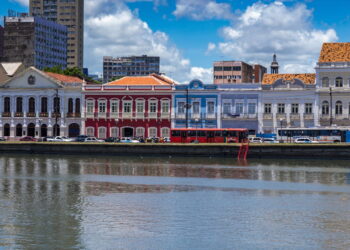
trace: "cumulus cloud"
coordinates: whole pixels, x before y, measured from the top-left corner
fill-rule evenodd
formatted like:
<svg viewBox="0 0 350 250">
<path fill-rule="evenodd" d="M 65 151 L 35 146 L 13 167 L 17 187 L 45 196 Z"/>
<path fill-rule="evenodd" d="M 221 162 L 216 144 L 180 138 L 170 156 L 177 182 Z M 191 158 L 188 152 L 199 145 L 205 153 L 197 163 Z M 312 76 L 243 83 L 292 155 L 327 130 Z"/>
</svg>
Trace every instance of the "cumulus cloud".
<svg viewBox="0 0 350 250">
<path fill-rule="evenodd" d="M 281 2 L 277 2 L 266 4 L 259 2 L 247 8 L 237 19 L 231 26 L 224 27 L 219 31 L 225 40 L 215 45 L 223 54 L 237 60 L 244 60 L 253 63 L 260 63 L 269 67 L 274 52 L 278 55 L 279 62 L 282 66 L 280 71 L 293 73 L 298 72 L 314 72 L 314 65 L 317 60 L 320 49 L 323 42 L 327 42 L 336 41 L 338 38 L 335 30 L 331 29 L 325 30 L 320 30 L 313 28 L 311 23 L 312 13 L 304 4 L 297 4 L 289 8 Z"/>
<path fill-rule="evenodd" d="M 177 18 L 185 17 L 196 20 L 217 19 L 232 19 L 231 6 L 226 3 L 218 3 L 212 0 L 177 0 L 176 5 L 176 9 L 173 13 Z"/>
<path fill-rule="evenodd" d="M 120 56 L 141 55 L 146 54 L 150 56 L 160 56 L 161 60 L 161 71 L 178 81 L 183 83 L 192 80 L 192 78 L 202 76 L 201 80 L 209 83 L 213 80 L 206 74 L 204 69 L 200 74 L 200 68 L 193 69 L 190 64 L 190 61 L 183 56 L 178 48 L 170 41 L 169 37 L 166 33 L 159 31 L 153 31 L 146 22 L 143 21 L 124 4 L 123 1 L 107 0 L 86 0 L 86 6 L 85 29 L 85 64 L 89 67 L 91 72 L 102 72 L 102 56 Z"/>
<path fill-rule="evenodd" d="M 24 6 L 29 6 L 29 0 L 14 0 L 14 1 L 19 3 Z"/>
</svg>

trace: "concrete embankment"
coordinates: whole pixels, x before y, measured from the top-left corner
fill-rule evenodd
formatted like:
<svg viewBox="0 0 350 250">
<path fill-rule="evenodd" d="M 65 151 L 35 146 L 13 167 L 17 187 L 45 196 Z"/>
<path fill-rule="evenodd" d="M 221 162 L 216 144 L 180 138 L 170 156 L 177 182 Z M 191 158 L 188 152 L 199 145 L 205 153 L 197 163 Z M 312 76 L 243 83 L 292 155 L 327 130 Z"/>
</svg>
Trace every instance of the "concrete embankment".
<svg viewBox="0 0 350 250">
<path fill-rule="evenodd" d="M 5 142 L 0 144 L 0 153 L 18 153 L 41 154 L 65 154 L 88 155 L 110 155 L 143 156 L 180 156 L 184 157 L 188 156 L 197 157 L 231 157 L 236 158 L 240 147 L 238 144 L 118 144 L 120 143 L 112 144 L 104 143 L 98 144 L 76 143 L 31 143 Z M 251 144 L 249 149 L 248 158 L 298 158 L 321 159 L 350 159 L 350 145 L 346 144 L 321 144 L 317 145 L 313 144 L 304 145 L 288 144 Z"/>
</svg>

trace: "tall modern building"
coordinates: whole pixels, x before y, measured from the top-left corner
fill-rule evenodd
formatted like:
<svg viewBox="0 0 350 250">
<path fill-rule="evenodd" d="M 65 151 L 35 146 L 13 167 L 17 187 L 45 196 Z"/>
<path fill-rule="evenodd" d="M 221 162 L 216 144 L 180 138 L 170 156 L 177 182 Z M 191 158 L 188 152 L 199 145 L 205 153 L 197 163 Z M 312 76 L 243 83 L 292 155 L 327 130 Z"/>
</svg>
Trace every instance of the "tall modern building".
<svg viewBox="0 0 350 250">
<path fill-rule="evenodd" d="M 65 69 L 67 65 L 67 27 L 45 19 L 40 17 L 32 17 L 25 16 L 21 17 L 4 17 L 4 52 L 2 58 L 2 62 L 22 62 L 27 67 L 34 66 L 39 69 L 42 69 L 46 67 L 60 66 Z"/>
<path fill-rule="evenodd" d="M 3 55 L 4 38 L 4 29 L 0 24 L 0 62 L 1 60 L 1 59 Z"/>
<path fill-rule="evenodd" d="M 83 51 L 84 43 L 83 39 L 84 33 L 84 0 L 30 0 L 30 14 L 33 16 L 40 16 L 44 17 L 49 20 L 65 25 L 68 29 L 68 43 L 67 50 L 68 54 L 67 59 L 67 67 L 79 67 L 81 70 L 83 67 Z"/>
<path fill-rule="evenodd" d="M 109 82 L 113 78 L 117 77 L 130 76 L 146 76 L 152 74 L 152 73 L 159 74 L 160 66 L 160 57 L 152 57 L 145 55 L 141 56 L 119 57 L 115 58 L 107 56 L 103 57 L 103 78 L 104 82 Z"/>
<path fill-rule="evenodd" d="M 252 83 L 254 78 L 254 70 L 252 66 L 244 62 L 240 61 L 216 61 L 218 62 L 214 62 L 214 84 L 227 84 L 248 83 Z"/>
</svg>

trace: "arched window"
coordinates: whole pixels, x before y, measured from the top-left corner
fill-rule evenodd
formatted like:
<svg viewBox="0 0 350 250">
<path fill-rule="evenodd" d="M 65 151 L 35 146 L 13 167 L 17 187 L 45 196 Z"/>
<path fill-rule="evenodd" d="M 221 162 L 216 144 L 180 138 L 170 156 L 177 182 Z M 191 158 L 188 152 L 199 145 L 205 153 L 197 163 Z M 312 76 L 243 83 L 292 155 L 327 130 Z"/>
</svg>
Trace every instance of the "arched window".
<svg viewBox="0 0 350 250">
<path fill-rule="evenodd" d="M 335 82 L 335 86 L 338 87 L 343 87 L 343 78 L 339 77 L 337 77 Z"/>
<path fill-rule="evenodd" d="M 322 104 L 322 115 L 328 115 L 329 113 L 329 105 L 328 101 L 323 101 Z"/>
<path fill-rule="evenodd" d="M 29 97 L 29 103 L 28 101 L 29 109 L 29 113 L 35 113 L 35 100 L 32 96 L 30 99 Z"/>
<path fill-rule="evenodd" d="M 22 136 L 23 128 L 22 130 L 22 125 L 21 124 L 17 124 L 16 127 L 16 137 L 21 137 Z"/>
<path fill-rule="evenodd" d="M 86 131 L 87 136 L 93 137 L 94 135 L 94 127 L 88 127 L 87 126 Z"/>
<path fill-rule="evenodd" d="M 43 113 L 47 113 L 48 111 L 48 101 L 47 97 L 42 97 L 41 100 L 41 112 Z"/>
<path fill-rule="evenodd" d="M 4 112 L 8 113 L 11 112 L 10 107 L 10 97 L 5 97 L 4 100 Z"/>
<path fill-rule="evenodd" d="M 78 98 L 76 98 L 75 107 L 75 113 L 80 114 L 80 105 L 81 107 L 80 103 L 80 99 Z"/>
<path fill-rule="evenodd" d="M 322 87 L 329 87 L 329 78 L 327 77 L 323 77 L 322 80 Z"/>
<path fill-rule="evenodd" d="M 105 139 L 107 137 L 106 132 L 106 128 L 104 127 L 99 127 L 98 130 L 98 138 Z"/>
<path fill-rule="evenodd" d="M 71 98 L 69 98 L 68 103 L 68 113 L 73 113 L 73 99 Z"/>
<path fill-rule="evenodd" d="M 111 137 L 118 137 L 119 135 L 118 131 L 119 133 L 118 127 L 112 127 L 111 130 Z"/>
<path fill-rule="evenodd" d="M 161 137 L 170 137 L 170 129 L 166 127 L 163 127 L 161 130 Z"/>
<path fill-rule="evenodd" d="M 56 113 L 60 113 L 60 98 L 59 97 L 55 97 L 54 100 L 54 112 Z"/>
<path fill-rule="evenodd" d="M 3 136 L 8 137 L 10 136 L 10 125 L 9 124 L 5 124 L 4 127 Z"/>
<path fill-rule="evenodd" d="M 144 136 L 145 129 L 142 127 L 137 127 L 136 130 L 136 136 L 139 137 L 144 137 L 145 135 Z"/>
<path fill-rule="evenodd" d="M 60 126 L 57 124 L 56 123 L 53 127 L 53 136 L 60 136 Z"/>
<path fill-rule="evenodd" d="M 337 101 L 336 103 L 335 110 L 335 114 L 338 115 L 342 115 L 343 111 L 342 108 L 343 110 L 342 103 L 341 101 Z"/>
<path fill-rule="evenodd" d="M 150 129 L 149 127 L 149 132 L 148 137 L 154 138 L 152 137 L 157 137 L 157 128 L 155 127 L 151 127 Z"/>
<path fill-rule="evenodd" d="M 23 113 L 23 101 L 22 97 L 17 97 L 16 100 L 16 112 L 19 113 Z"/>
<path fill-rule="evenodd" d="M 47 135 L 47 125 L 46 124 L 42 124 L 40 130 L 40 136 L 42 137 L 46 137 Z"/>
</svg>

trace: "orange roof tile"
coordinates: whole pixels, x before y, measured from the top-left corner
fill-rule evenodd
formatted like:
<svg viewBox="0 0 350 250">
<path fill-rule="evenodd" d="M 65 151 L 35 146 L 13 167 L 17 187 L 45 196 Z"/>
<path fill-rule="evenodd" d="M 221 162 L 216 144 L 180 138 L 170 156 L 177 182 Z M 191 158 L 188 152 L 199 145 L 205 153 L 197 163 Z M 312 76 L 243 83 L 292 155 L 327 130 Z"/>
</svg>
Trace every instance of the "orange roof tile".
<svg viewBox="0 0 350 250">
<path fill-rule="evenodd" d="M 82 85 L 83 81 L 83 80 L 77 77 L 73 76 L 68 76 L 60 74 L 50 72 L 46 72 L 44 73 L 51 77 L 57 79 L 57 80 L 62 82 L 65 83 L 81 83 Z"/>
<path fill-rule="evenodd" d="M 145 76 L 125 77 L 122 78 L 108 83 L 105 85 L 116 85 L 127 86 L 134 85 L 132 86 L 145 85 L 151 86 L 156 85 L 172 85 L 174 84 L 171 80 L 155 74 L 151 74 L 153 75 Z"/>
<path fill-rule="evenodd" d="M 320 63 L 333 62 L 350 62 L 350 43 L 324 43 L 322 47 L 320 55 L 319 60 Z"/>
<path fill-rule="evenodd" d="M 262 83 L 263 85 L 267 85 L 272 84 L 276 81 L 280 79 L 287 80 L 285 81 L 290 81 L 295 79 L 299 79 L 300 80 L 305 84 L 315 84 L 316 75 L 315 74 L 305 73 L 303 74 L 264 74 L 263 80 Z"/>
</svg>

